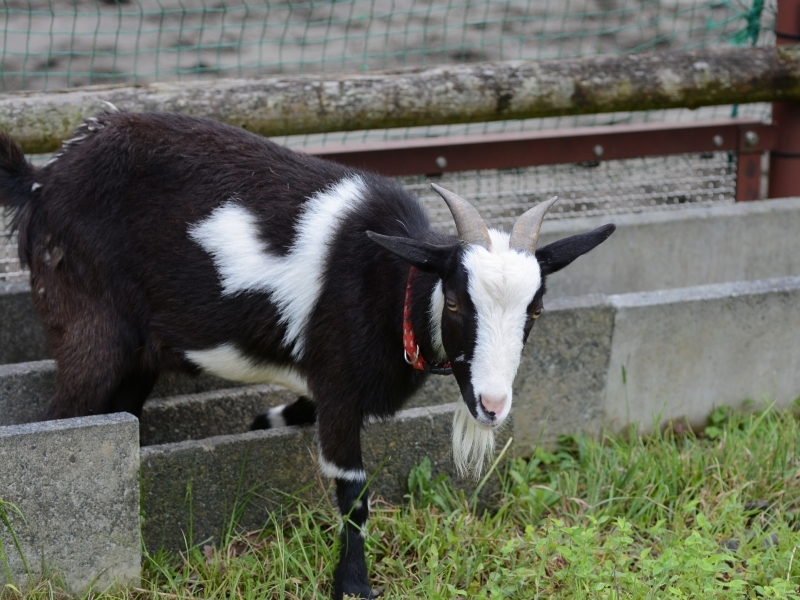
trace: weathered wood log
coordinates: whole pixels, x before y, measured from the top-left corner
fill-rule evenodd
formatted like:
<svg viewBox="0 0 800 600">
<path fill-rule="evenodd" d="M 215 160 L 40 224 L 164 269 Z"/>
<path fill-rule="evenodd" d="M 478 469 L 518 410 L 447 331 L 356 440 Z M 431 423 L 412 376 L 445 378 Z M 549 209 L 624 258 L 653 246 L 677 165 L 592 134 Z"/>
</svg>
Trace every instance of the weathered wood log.
<svg viewBox="0 0 800 600">
<path fill-rule="evenodd" d="M 51 92 L 12 93 L 0 96 L 0 127 L 10 133 L 28 153 L 53 151 L 83 118 L 101 109 L 102 100 L 129 111 L 162 110 L 208 116 L 267 136 L 393 127 L 461 123 L 580 114 L 772 101 L 800 101 L 800 46 L 754 48 L 732 48 L 528 62 L 515 61 L 461 65 L 363 75 L 271 77 L 257 80 L 221 80 L 213 82 L 155 83 L 138 87 L 97 87 Z"/>
</svg>

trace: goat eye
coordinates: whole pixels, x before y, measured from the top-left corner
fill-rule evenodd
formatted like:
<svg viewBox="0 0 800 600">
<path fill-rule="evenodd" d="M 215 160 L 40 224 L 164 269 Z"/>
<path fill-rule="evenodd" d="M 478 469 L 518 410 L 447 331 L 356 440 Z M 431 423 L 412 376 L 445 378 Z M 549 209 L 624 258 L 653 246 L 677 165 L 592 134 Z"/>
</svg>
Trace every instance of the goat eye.
<svg viewBox="0 0 800 600">
<path fill-rule="evenodd" d="M 541 314 L 543 309 L 541 308 L 539 308 L 531 314 L 530 317 L 531 320 L 537 319 Z"/>
<path fill-rule="evenodd" d="M 458 304 L 454 301 L 448 298 L 447 300 L 446 298 L 446 308 L 452 312 L 458 312 L 459 310 Z"/>
</svg>

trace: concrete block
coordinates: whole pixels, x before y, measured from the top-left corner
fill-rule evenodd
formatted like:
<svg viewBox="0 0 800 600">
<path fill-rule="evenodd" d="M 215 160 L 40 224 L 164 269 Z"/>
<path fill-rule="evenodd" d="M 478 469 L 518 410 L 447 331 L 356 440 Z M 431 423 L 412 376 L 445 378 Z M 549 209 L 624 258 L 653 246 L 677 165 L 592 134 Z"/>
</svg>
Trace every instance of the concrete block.
<svg viewBox="0 0 800 600">
<path fill-rule="evenodd" d="M 513 389 L 514 447 L 516 455 L 527 455 L 538 444 L 552 446 L 560 435 L 584 432 L 596 435 L 602 428 L 607 375 L 612 339 L 614 312 L 604 296 L 585 296 L 580 298 L 560 299 L 545 302 L 546 309 L 538 320 L 525 347 Z"/>
<path fill-rule="evenodd" d="M 545 221 L 540 244 L 593 229 L 608 222 L 614 222 L 618 229 L 606 242 L 562 271 L 548 278 L 548 297 L 575 296 L 594 293 L 617 294 L 738 281 L 800 275 L 800 198 L 793 198 L 715 206 L 706 208 L 682 207 L 676 210 Z"/>
<path fill-rule="evenodd" d="M 0 364 L 0 426 L 5 426 L 38 421 L 42 419 L 47 406 L 56 388 L 56 366 L 53 360 L 34 361 L 34 362 L 5 365 Z M 241 387 L 241 384 L 224 380 L 214 376 L 203 374 L 195 376 L 179 373 L 165 373 L 160 376 L 150 398 L 161 398 L 169 396 L 193 394 L 214 390 Z M 144 405 L 147 411 L 153 400 Z"/>
<path fill-rule="evenodd" d="M 6 365 L 0 365 L 0 426 L 7 426 L 40 421 L 56 388 L 55 365 L 53 360 L 31 362 Z"/>
<path fill-rule="evenodd" d="M 9 517 L 35 581 L 43 574 L 60 573 L 69 590 L 80 595 L 91 586 L 102 588 L 116 582 L 137 584 L 140 574 L 139 470 L 138 425 L 136 418 L 126 414 L 115 414 L 0 428 L 0 498 L 15 505 L 22 513 L 24 520 L 11 511 Z M 26 588 L 28 580 L 21 558 L 13 546 L 9 533 L 0 522 L 0 536 L 15 585 Z M 8 581 L 5 569 L 0 567 L 0 589 Z"/>
<path fill-rule="evenodd" d="M 144 518 L 143 537 L 149 551 L 163 547 L 174 550 L 185 549 L 185 539 L 197 543 L 210 538 L 216 539 L 231 526 L 231 516 L 238 512 L 241 516 L 232 526 L 247 529 L 262 527 L 268 521 L 268 512 L 278 510 L 287 500 L 287 493 L 313 500 L 329 491 L 329 481 L 318 474 L 316 463 L 315 427 L 289 427 L 271 430 L 142 448 L 142 481 Z M 451 424 L 455 405 L 449 405 L 402 410 L 392 421 L 367 425 L 362 438 L 365 467 L 368 473 L 376 473 L 370 486 L 371 492 L 394 502 L 403 502 L 409 471 L 426 456 L 430 458 L 435 474 L 447 473 L 466 490 L 474 490 L 474 482 L 462 482 L 455 477 L 451 454 Z M 499 449 L 508 440 L 506 432 L 497 437 Z M 482 497 L 486 498 L 493 488 L 489 486 Z"/>
<path fill-rule="evenodd" d="M 645 431 L 656 422 L 686 416 L 693 424 L 703 425 L 714 408 L 723 405 L 738 406 L 746 399 L 773 401 L 782 408 L 800 396 L 800 276 L 731 283 L 609 297 L 616 313 L 605 403 L 606 425 L 616 431 L 631 423 L 639 423 Z"/>
<path fill-rule="evenodd" d="M 30 299 L 30 286 L 26 283 L 0 283 L 0 344 L 0 364 L 34 361 L 49 358 L 49 349 L 44 329 Z"/>
<path fill-rule="evenodd" d="M 254 385 L 245 387 L 211 391 L 198 394 L 151 399 L 146 402 L 140 425 L 141 445 L 148 446 L 223 435 L 228 435 L 247 432 L 255 416 L 262 413 L 275 406 L 292 402 L 297 399 L 297 395 L 279 386 L 271 385 Z"/>
</svg>

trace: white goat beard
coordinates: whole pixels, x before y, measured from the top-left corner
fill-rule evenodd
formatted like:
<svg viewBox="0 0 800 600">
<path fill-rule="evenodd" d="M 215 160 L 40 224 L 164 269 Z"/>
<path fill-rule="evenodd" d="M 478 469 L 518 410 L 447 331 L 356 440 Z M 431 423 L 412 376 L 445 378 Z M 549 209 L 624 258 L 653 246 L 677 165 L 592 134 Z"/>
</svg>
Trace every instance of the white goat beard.
<svg viewBox="0 0 800 600">
<path fill-rule="evenodd" d="M 486 463 L 490 460 L 494 452 L 495 444 L 494 430 L 483 428 L 477 425 L 468 408 L 462 401 L 458 405 L 455 411 L 452 430 L 453 457 L 457 472 L 462 477 L 469 477 L 475 480 L 479 479 Z"/>
</svg>

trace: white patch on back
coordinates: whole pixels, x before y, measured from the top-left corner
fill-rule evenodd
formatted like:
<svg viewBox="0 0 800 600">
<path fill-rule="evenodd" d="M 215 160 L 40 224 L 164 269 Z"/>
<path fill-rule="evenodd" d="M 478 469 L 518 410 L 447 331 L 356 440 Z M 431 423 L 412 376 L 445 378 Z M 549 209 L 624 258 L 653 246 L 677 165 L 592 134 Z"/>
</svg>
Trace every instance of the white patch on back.
<svg viewBox="0 0 800 600">
<path fill-rule="evenodd" d="M 482 395 L 497 397 L 507 396 L 507 402 L 502 412 L 496 415 L 496 423 L 501 423 L 507 416 L 511 406 L 513 380 L 519 365 L 523 344 L 523 332 L 527 317 L 527 308 L 541 284 L 541 274 L 538 262 L 533 255 L 509 249 L 509 234 L 490 229 L 492 244 L 491 252 L 480 246 L 472 246 L 464 253 L 463 264 L 468 274 L 468 290 L 477 313 L 477 328 L 476 343 L 471 363 L 471 380 L 476 400 Z"/>
<path fill-rule="evenodd" d="M 284 345 L 293 346 L 292 356 L 297 359 L 303 355 L 305 328 L 321 289 L 323 271 L 328 252 L 328 247 L 343 219 L 359 205 L 365 196 L 366 184 L 359 175 L 343 179 L 308 199 L 297 222 L 295 239 L 286 256 L 279 256 L 268 251 L 260 237 L 256 215 L 236 202 L 235 198 L 213 211 L 210 216 L 189 228 L 188 235 L 212 256 L 222 285 L 224 296 L 248 292 L 268 292 L 281 313 L 281 321 L 287 328 Z"/>
<path fill-rule="evenodd" d="M 305 378 L 292 367 L 267 363 L 257 363 L 243 354 L 232 343 L 226 343 L 210 350 L 188 351 L 184 354 L 188 360 L 207 371 L 225 379 L 247 383 L 273 383 L 281 385 L 301 395 L 309 395 Z"/>
</svg>

